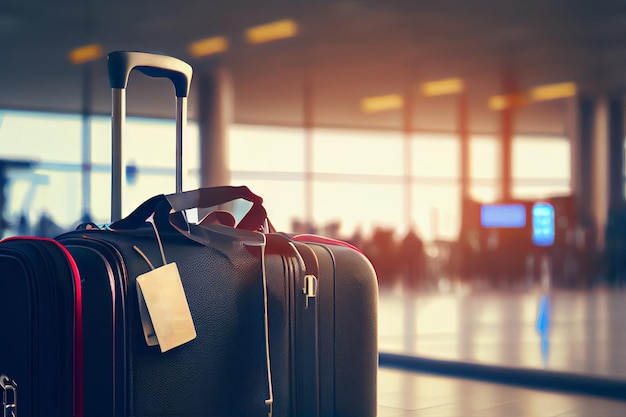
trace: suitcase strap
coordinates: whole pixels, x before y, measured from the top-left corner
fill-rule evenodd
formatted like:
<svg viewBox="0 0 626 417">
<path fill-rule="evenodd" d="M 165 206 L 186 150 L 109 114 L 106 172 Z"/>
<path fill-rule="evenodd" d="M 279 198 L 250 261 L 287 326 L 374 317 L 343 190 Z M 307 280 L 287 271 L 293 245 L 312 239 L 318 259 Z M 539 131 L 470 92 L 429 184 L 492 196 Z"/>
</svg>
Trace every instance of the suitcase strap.
<svg viewBox="0 0 626 417">
<path fill-rule="evenodd" d="M 261 254 L 263 289 L 264 319 L 265 345 L 266 360 L 268 387 L 268 397 L 265 401 L 265 403 L 268 407 L 268 417 L 273 417 L 273 405 L 274 401 L 273 388 L 271 369 L 270 341 L 269 328 L 269 310 L 267 276 L 265 258 L 267 246 L 267 241 L 265 235 L 263 235 L 263 242 L 260 246 Z"/>
</svg>

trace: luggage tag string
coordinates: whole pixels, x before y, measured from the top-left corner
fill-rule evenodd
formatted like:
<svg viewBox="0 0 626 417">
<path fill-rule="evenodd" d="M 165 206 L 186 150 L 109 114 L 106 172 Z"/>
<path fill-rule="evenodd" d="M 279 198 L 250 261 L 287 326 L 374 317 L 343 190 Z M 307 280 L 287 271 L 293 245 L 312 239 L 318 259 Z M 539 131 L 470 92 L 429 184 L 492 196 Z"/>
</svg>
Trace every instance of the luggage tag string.
<svg viewBox="0 0 626 417">
<path fill-rule="evenodd" d="M 163 265 L 166 265 L 167 263 L 161 239 L 158 230 L 154 221 L 153 213 L 146 221 L 146 222 L 150 223 L 155 233 L 157 240 L 160 252 L 162 259 Z M 133 248 L 144 260 L 147 263 L 151 270 L 155 270 L 156 269 L 144 252 L 139 249 L 136 245 L 133 245 Z"/>
<path fill-rule="evenodd" d="M 161 239 L 156 225 L 154 219 L 154 212 L 146 221 L 151 224 L 152 227 L 155 233 L 159 247 L 160 252 L 161 254 L 163 265 L 167 265 L 167 263 Z"/>
</svg>

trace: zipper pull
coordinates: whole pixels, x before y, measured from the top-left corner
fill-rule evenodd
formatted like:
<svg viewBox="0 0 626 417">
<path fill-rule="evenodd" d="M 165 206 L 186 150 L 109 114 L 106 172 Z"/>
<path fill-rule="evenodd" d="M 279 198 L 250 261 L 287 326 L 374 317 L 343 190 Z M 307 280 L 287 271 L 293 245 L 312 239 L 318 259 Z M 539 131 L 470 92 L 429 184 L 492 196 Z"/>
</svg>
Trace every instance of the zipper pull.
<svg viewBox="0 0 626 417">
<path fill-rule="evenodd" d="M 315 275 L 308 274 L 304 276 L 304 285 L 302 291 L 306 297 L 305 304 L 305 309 L 308 309 L 309 303 L 309 298 L 315 298 L 317 294 L 317 279 Z"/>
</svg>

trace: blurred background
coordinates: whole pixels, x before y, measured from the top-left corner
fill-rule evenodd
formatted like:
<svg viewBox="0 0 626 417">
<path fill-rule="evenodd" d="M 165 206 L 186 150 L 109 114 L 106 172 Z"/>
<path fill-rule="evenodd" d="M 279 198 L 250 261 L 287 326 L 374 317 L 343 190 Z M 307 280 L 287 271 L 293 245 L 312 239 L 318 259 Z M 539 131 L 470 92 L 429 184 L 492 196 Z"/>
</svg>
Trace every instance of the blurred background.
<svg viewBox="0 0 626 417">
<path fill-rule="evenodd" d="M 378 273 L 380 288 L 380 350 L 448 359 L 626 377 L 626 361 L 620 349 L 626 335 L 624 296 L 626 232 L 624 149 L 624 93 L 626 78 L 626 5 L 616 1 L 570 2 L 484 0 L 469 2 L 396 0 L 220 1 L 175 1 L 27 0 L 0 4 L 0 125 L 1 235 L 55 236 L 85 221 L 105 223 L 110 220 L 111 96 L 106 73 L 106 53 L 116 50 L 140 50 L 170 54 L 189 62 L 194 68 L 187 129 L 184 141 L 183 189 L 225 184 L 246 185 L 263 197 L 272 223 L 283 232 L 316 233 L 349 241 L 366 253 Z M 123 204 L 124 215 L 153 194 L 174 192 L 174 104 L 170 84 L 132 73 L 129 85 L 127 135 L 124 152 L 126 181 Z"/>
</svg>

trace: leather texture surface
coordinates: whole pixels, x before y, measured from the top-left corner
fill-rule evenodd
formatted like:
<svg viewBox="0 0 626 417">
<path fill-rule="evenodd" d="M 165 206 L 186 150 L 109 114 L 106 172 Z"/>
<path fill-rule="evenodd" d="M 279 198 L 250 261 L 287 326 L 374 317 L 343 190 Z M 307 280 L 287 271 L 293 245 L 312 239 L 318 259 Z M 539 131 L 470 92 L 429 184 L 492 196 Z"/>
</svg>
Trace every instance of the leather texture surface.
<svg viewBox="0 0 626 417">
<path fill-rule="evenodd" d="M 263 294 L 260 257 L 239 241 L 219 242 L 219 250 L 193 242 L 177 233 L 163 232 L 161 236 L 167 261 L 177 264 L 196 330 L 198 338 L 162 354 L 157 346 L 149 347 L 145 343 L 138 310 L 135 280 L 137 276 L 150 270 L 150 266 L 132 246 L 139 248 L 156 267 L 161 265 L 161 255 L 154 232 L 150 227 L 135 231 L 113 232 L 105 230 L 83 230 L 59 238 L 65 242 L 70 236 L 105 241 L 114 246 L 123 257 L 124 268 L 118 268 L 125 276 L 120 279 L 126 283 L 124 296 L 126 352 L 124 359 L 128 370 L 126 377 L 128 416 L 240 416 L 265 414 L 267 409 L 264 402 L 268 395 L 266 375 Z M 84 303 L 96 302 L 85 299 Z"/>
</svg>

